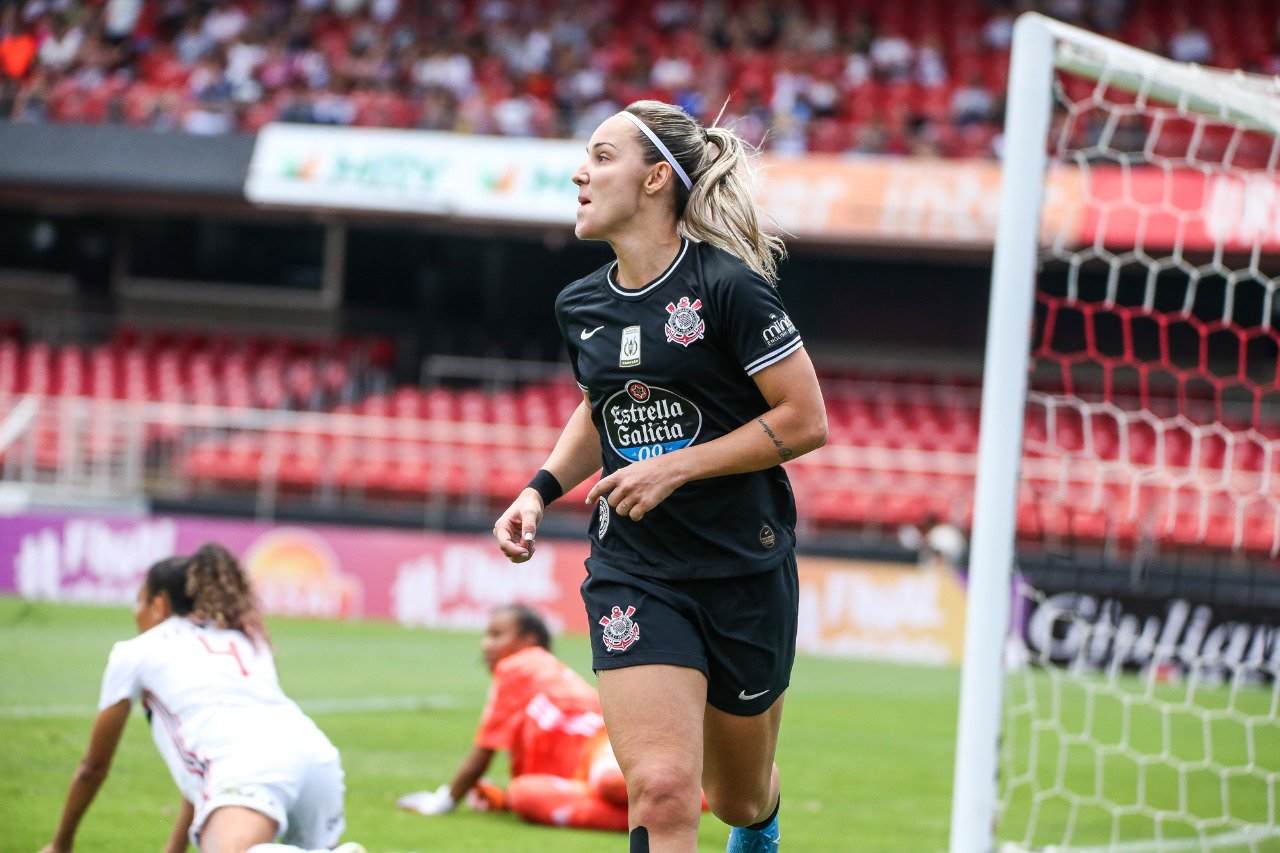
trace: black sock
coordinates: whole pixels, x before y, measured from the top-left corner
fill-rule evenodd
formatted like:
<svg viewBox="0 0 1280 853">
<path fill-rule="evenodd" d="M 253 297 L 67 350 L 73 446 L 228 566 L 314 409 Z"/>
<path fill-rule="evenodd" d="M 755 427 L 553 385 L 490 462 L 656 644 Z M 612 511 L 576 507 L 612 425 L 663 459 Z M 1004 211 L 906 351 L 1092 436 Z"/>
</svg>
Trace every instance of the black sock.
<svg viewBox="0 0 1280 853">
<path fill-rule="evenodd" d="M 752 830 L 757 831 L 762 830 L 770 824 L 777 816 L 780 808 L 780 794 L 775 807 L 767 818 L 757 823 L 751 825 L 745 828 Z"/>
<path fill-rule="evenodd" d="M 640 826 L 630 830 L 630 853 L 649 853 L 649 838 L 647 828 Z"/>
</svg>

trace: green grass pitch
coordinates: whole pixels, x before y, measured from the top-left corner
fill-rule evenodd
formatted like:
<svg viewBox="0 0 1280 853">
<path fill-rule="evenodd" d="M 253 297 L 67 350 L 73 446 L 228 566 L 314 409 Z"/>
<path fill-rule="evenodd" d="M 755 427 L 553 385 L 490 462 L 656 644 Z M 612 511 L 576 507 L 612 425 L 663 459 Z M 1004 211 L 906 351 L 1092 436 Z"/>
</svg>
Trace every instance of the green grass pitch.
<svg viewBox="0 0 1280 853">
<path fill-rule="evenodd" d="M 340 748 L 347 774 L 348 839 L 360 840 L 374 853 L 421 851 L 624 851 L 624 836 L 530 826 L 506 814 L 476 814 L 465 810 L 432 819 L 395 810 L 398 795 L 446 782 L 468 748 L 487 687 L 475 633 L 407 629 L 387 624 L 274 619 L 270 622 L 282 682 Z M 946 847 L 959 673 L 953 669 L 882 664 L 801 656 L 796 663 L 779 748 L 784 793 L 783 838 L 785 851 L 868 851 L 872 853 L 937 853 Z M 1087 797 L 1101 777 L 1106 798 L 1121 804 L 1139 799 L 1167 816 L 1157 830 L 1147 811 L 1118 821 L 1125 838 L 1197 838 L 1199 829 L 1175 817 L 1182 808 L 1266 824 L 1270 797 L 1265 777 L 1280 765 L 1280 723 L 1275 715 L 1277 688 L 1199 689 L 1196 706 L 1214 711 L 1206 718 L 1134 708 L 1126 724 L 1114 695 L 1099 692 L 1091 701 L 1076 682 L 1057 697 L 1061 716 L 1040 738 L 1034 790 L 1065 789 Z M 111 642 L 134 635 L 128 609 L 0 602 L 0 853 L 39 850 L 54 830 L 70 775 L 85 746 L 103 667 Z M 134 713 L 109 779 L 81 827 L 79 851 L 159 850 L 176 814 L 178 797 L 140 716 Z M 1039 808 L 1032 844 L 1061 843 L 1070 824 L 1070 843 L 1087 847 L 1109 841 L 1113 814 L 1084 802 L 1073 817 L 1067 797 L 1049 797 Z M 1020 703 L 1033 691 L 1044 708 L 1054 705 L 1054 689 L 1042 672 L 1014 678 L 1009 690 Z M 1031 789 L 1021 786 L 1003 823 L 1002 837 L 1019 839 L 1026 829 Z M 1169 751 L 1189 768 L 1183 781 L 1163 761 L 1140 766 L 1113 748 L 1124 731 L 1130 754 Z M 569 635 L 556 641 L 559 655 L 589 677 L 586 638 Z M 699 849 L 722 851 L 728 828 L 704 815 Z M 1254 758 L 1253 772 L 1226 775 L 1197 769 L 1209 744 L 1216 762 L 1242 766 Z M 1280 851 L 1280 836 L 1262 840 L 1214 849 Z M 1158 691 L 1158 698 L 1176 705 L 1185 690 L 1173 685 Z M 1231 707 L 1252 718 L 1249 750 L 1239 714 L 1222 714 Z M 1007 739 L 1026 739 L 1026 720 L 1004 734 Z M 1087 724 L 1098 751 L 1075 739 Z M 493 778 L 503 780 L 506 763 L 500 758 Z M 1206 834 L 1219 834 L 1231 827 L 1205 825 Z M 1120 682 L 1127 689 L 1141 689 L 1137 681 Z"/>
<path fill-rule="evenodd" d="M 432 819 L 395 810 L 397 795 L 446 782 L 469 747 L 488 681 L 479 658 L 478 634 L 407 629 L 385 624 L 272 619 L 270 623 L 283 687 L 304 706 L 340 749 L 347 775 L 348 839 L 361 841 L 374 853 L 421 851 L 625 851 L 623 835 L 535 827 L 507 815 L 477 814 L 464 810 Z M 788 851 L 846 850 L 927 853 L 945 848 L 958 675 L 957 671 L 800 657 L 788 695 L 779 756 L 784 782 L 783 838 Z M 0 851 L 35 851 L 52 836 L 70 777 L 86 743 L 101 675 L 111 643 L 135 633 L 127 609 L 0 602 Z M 176 814 L 178 795 L 138 713 L 134 712 L 109 778 L 80 828 L 78 851 L 140 851 L 160 849 Z M 586 638 L 558 637 L 556 653 L 590 677 Z M 728 828 L 710 816 L 703 816 L 700 850 L 723 850 Z M 364 699 L 376 699 L 378 707 L 357 708 Z M 505 774 L 505 761 L 499 758 L 496 778 Z"/>
</svg>

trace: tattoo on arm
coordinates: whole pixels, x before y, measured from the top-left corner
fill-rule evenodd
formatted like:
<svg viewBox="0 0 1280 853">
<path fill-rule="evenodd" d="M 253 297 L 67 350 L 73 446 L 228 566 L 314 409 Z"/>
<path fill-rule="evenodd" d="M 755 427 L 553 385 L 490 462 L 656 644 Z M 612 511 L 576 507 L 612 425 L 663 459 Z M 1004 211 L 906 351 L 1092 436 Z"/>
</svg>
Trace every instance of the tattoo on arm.
<svg viewBox="0 0 1280 853">
<path fill-rule="evenodd" d="M 772 442 L 779 456 L 780 460 L 784 462 L 790 460 L 794 455 L 793 451 L 785 446 L 765 420 L 762 417 L 757 419 L 759 423 Z"/>
</svg>

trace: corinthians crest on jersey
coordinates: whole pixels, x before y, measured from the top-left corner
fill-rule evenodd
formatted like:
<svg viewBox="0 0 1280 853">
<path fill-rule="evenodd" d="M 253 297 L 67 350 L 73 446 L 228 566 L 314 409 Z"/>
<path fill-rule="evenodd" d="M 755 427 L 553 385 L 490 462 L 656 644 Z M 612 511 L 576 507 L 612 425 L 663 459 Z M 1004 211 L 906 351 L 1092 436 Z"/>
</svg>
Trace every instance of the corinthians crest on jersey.
<svg viewBox="0 0 1280 853">
<path fill-rule="evenodd" d="M 690 300 L 689 296 L 684 296 L 674 303 L 667 303 L 666 310 L 669 315 L 665 328 L 667 341 L 679 344 L 685 347 L 702 338 L 705 333 L 705 322 L 697 312 L 703 307 L 700 299 Z"/>
</svg>

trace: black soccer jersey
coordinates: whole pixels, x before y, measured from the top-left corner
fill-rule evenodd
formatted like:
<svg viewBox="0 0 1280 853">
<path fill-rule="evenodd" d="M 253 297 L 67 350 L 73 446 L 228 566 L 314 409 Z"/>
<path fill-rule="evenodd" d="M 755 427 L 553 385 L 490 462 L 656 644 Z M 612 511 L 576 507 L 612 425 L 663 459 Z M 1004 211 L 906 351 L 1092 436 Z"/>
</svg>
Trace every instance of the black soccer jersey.
<svg viewBox="0 0 1280 853">
<path fill-rule="evenodd" d="M 769 407 L 750 376 L 796 352 L 803 344 L 775 289 L 732 255 L 710 245 L 684 240 L 671 266 L 645 287 L 635 290 L 621 289 L 616 280 L 616 261 L 569 285 L 556 298 L 556 315 L 578 383 L 586 391 L 599 435 L 605 476 L 627 464 L 713 440 L 762 415 Z M 601 500 L 589 525 L 593 556 L 631 573 L 668 578 L 726 577 L 775 569 L 794 546 L 795 507 L 789 481 L 780 465 L 765 470 L 696 481 L 683 485 L 637 523 L 614 512 Z"/>
</svg>

